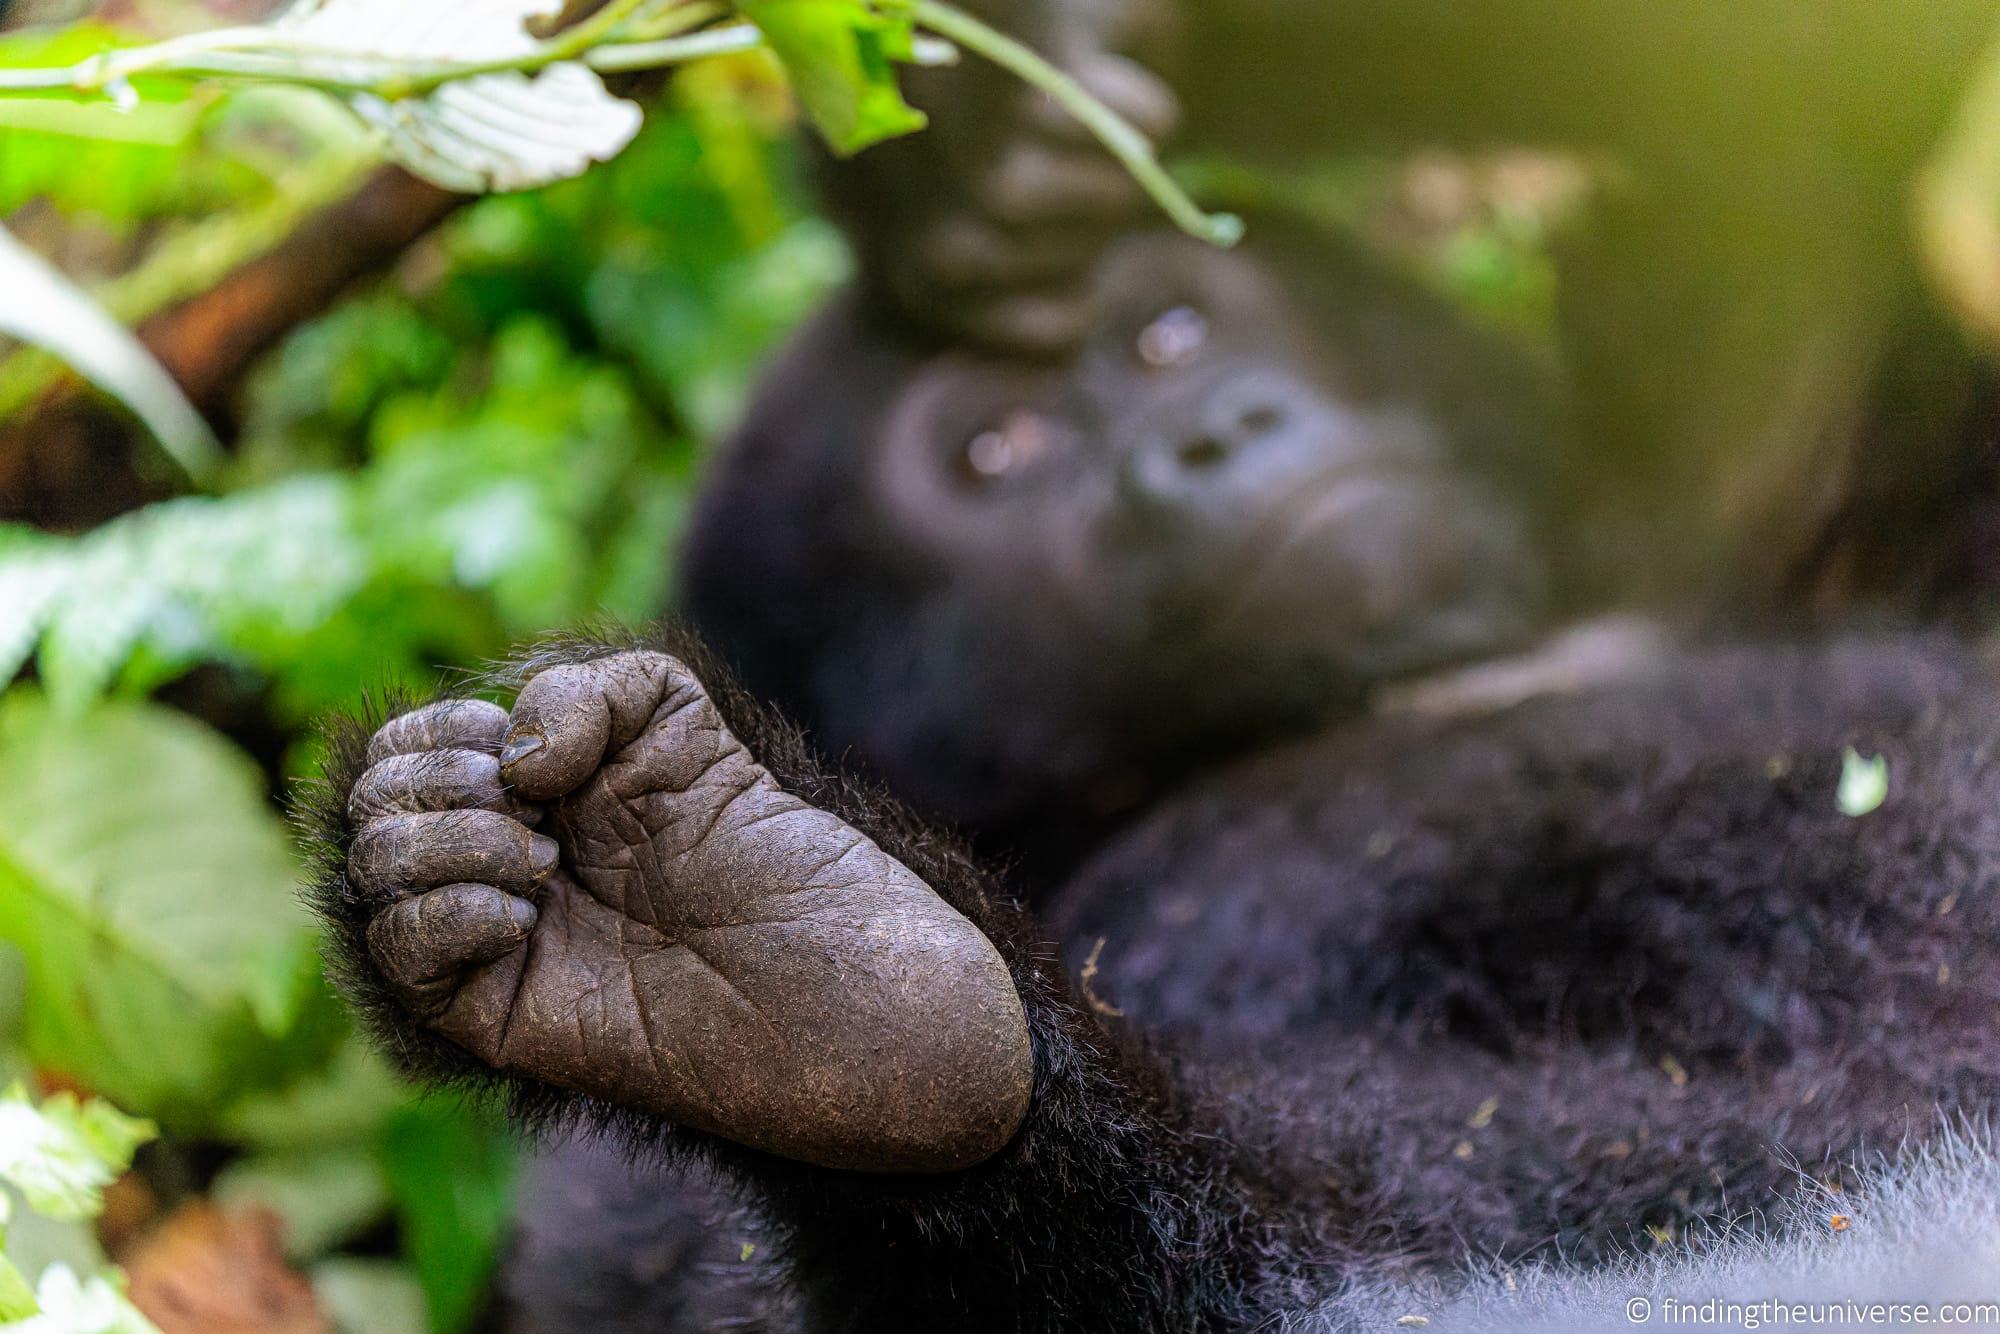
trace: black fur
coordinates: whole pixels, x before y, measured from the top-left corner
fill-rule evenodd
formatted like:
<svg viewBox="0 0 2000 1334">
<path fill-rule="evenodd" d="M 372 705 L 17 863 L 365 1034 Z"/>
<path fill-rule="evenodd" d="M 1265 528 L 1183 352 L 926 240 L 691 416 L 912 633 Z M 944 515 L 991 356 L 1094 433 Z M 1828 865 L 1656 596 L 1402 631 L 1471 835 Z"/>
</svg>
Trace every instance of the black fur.
<svg viewBox="0 0 2000 1334">
<path fill-rule="evenodd" d="M 794 1331 L 801 1326 L 768 1225 L 732 1198 L 706 1173 L 635 1161 L 623 1145 L 594 1139 L 571 1139 L 534 1158 L 515 1195 L 516 1230 L 489 1325 L 513 1334 L 653 1334 L 661 1330 Z"/>
<path fill-rule="evenodd" d="M 1818 1167 L 1932 1128 L 1939 1111 L 1985 1113 L 2000 1094 L 2000 955 L 1995 952 L 2000 720 L 1985 662 L 1945 640 L 1896 638 L 1812 646 L 1733 646 L 1687 653 L 1633 682 L 1468 719 L 1390 717 L 1263 757 L 1194 786 L 1096 857 L 1059 895 L 1053 919 L 1073 956 L 1101 940 L 1093 992 L 1140 1023 L 1209 1051 L 1312 1050 L 1293 1070 L 1344 1065 L 1341 1050 L 1364 1043 L 1385 1052 L 1395 1104 L 1362 1114 L 1405 1143 L 1407 1246 L 1449 1224 L 1453 1244 L 1512 1260 L 1545 1244 L 1584 1260 L 1771 1201 L 1789 1173 L 1781 1148 Z M 1841 814 L 1834 798 L 1846 746 L 1888 758 L 1893 796 L 1860 819 Z M 1336 1125 L 1354 1098 L 1339 1082 L 1304 1078 Z M 1476 1132 L 1463 1123 L 1496 1100 Z"/>
<path fill-rule="evenodd" d="M 325 779 L 300 793 L 300 822 L 315 841 L 318 876 L 307 900 L 329 923 L 329 973 L 379 1042 L 410 1078 L 497 1096 L 522 1128 L 541 1134 L 582 1131 L 608 1136 L 644 1159 L 708 1162 L 753 1187 L 818 1327 L 943 1329 L 969 1307 L 1006 1311 L 1031 1292 L 1049 1327 L 1104 1326 L 1140 1308 L 1171 1324 L 1184 1321 L 1247 1281 L 1239 1236 L 1259 1230 L 1246 1189 L 1221 1165 L 1236 1153 L 1223 1138 L 1199 1136 L 1183 1087 L 1147 1054 L 1119 1051 L 1086 1011 L 1070 1002 L 1057 958 L 1026 913 L 999 890 L 956 839 L 927 826 L 866 781 L 821 765 L 797 728 L 741 691 L 698 638 L 671 625 L 648 636 L 576 637 L 546 642 L 486 678 L 503 687 L 554 663 L 583 661 L 643 643 L 681 658 L 702 678 L 730 727 L 787 789 L 844 818 L 913 870 L 1000 946 L 1011 967 L 1030 1019 L 1037 1065 L 1031 1125 L 1001 1159 L 917 1193 L 905 1178 L 813 1171 L 536 1084 L 497 1076 L 409 1021 L 368 962 L 364 932 L 374 906 L 352 891 L 345 876 L 345 804 L 379 711 L 331 725 Z M 891 1286 L 866 1261 L 884 1246 L 910 1257 L 951 1254 L 971 1262 L 922 1266 Z"/>
<path fill-rule="evenodd" d="M 651 640 L 696 665 L 739 734 L 791 790 L 849 820 L 910 866 L 992 937 L 1012 966 L 1035 1035 L 1036 1095 L 1028 1126 L 998 1159 L 948 1179 L 886 1178 L 805 1168 L 527 1089 L 510 1091 L 525 1121 L 589 1120 L 650 1151 L 710 1162 L 768 1219 L 807 1327 L 818 1329 L 1249 1329 L 1317 1308 L 1349 1286 L 1453 1269 L 1467 1258 L 1600 1257 L 1706 1220 L 1770 1207 L 1796 1160 L 1830 1169 L 1933 1125 L 1939 1109 L 1991 1109 L 2000 1093 L 2000 910 L 2000 728 L 1985 662 L 1948 642 L 1901 639 L 1690 652 L 1640 680 L 1466 720 L 1388 719 L 1266 758 L 1193 789 L 1093 860 L 1060 902 L 1072 955 L 1094 965 L 1074 992 L 1039 930 L 950 837 L 929 830 L 876 789 L 817 763 L 799 731 L 743 695 L 683 630 Z M 337 971 L 407 1067 L 459 1082 L 471 1073 L 385 1010 L 353 946 L 359 913 L 335 874 L 315 895 L 335 922 Z M 1858 819 L 1833 808 L 1842 747 L 1851 744 L 1889 756 L 1892 799 Z M 319 802 L 333 867 L 339 820 L 324 813 L 352 775 L 352 743 Z M 526 662 L 576 661 L 605 647 L 578 640 L 537 650 Z M 1138 1034 L 1177 1036 L 1172 1056 Z"/>
<path fill-rule="evenodd" d="M 1270 268 L 1151 234 L 1117 246 L 1100 281 L 1101 327 L 1074 363 L 1039 367 L 925 346 L 851 295 L 821 311 L 766 373 L 746 420 L 708 471 L 677 571 L 687 614 L 755 691 L 805 721 L 828 751 L 880 778 L 901 798 L 1050 875 L 1181 777 L 1356 711 L 1378 681 L 1524 643 L 1544 605 L 1545 564 L 1532 538 L 1546 528 L 1564 456 L 1548 387 L 1529 365 L 1366 256 L 1321 247 L 1304 263 L 1275 228 L 1259 249 Z M 1230 399 L 1265 394 L 1293 426 L 1265 454 L 1319 454 L 1299 475 L 1258 482 L 1259 440 L 1243 447 L 1248 485 L 1216 469 L 1217 513 L 1207 513 L 1199 486 L 1164 503 L 1135 494 L 1132 461 L 1180 433 L 1199 433 Z M 1060 444 L 1047 468 L 970 494 L 955 487 L 954 451 L 1022 405 L 1045 413 Z M 1245 571 L 1285 534 L 1286 510 L 1336 470 L 1398 488 L 1366 500 L 1322 546 L 1337 558 Z M 1201 311 L 1209 328 L 1202 352 L 1183 367 L 1134 368 L 1134 340 L 1147 323 L 1175 304 Z M 1263 622 L 1224 633 L 1228 618 L 1277 586 L 1288 591 L 1290 644 Z M 1439 569 L 1432 584 L 1389 571 Z M 1326 421 L 1325 437 L 1302 441 L 1314 419 Z"/>
<path fill-rule="evenodd" d="M 1894 634 L 1824 646 L 1741 645 L 1672 655 L 1643 678 L 1471 718 L 1356 717 L 1381 679 L 1493 653 L 1519 641 L 1546 600 L 1605 593 L 1634 571 L 1602 559 L 1603 492 L 1673 511 L 1709 500 L 1600 447 L 1579 467 L 1520 366 L 1360 259 L 1260 228 L 1264 290 L 1212 255 L 1105 265 L 1098 330 L 1069 362 L 937 353 L 919 326 L 957 328 L 981 303 L 887 289 L 924 259 L 908 240 L 992 150 L 987 124 L 962 142 L 942 132 L 879 159 L 895 208 L 850 214 L 871 285 L 821 315 L 780 363 L 708 483 L 681 571 L 688 613 L 754 687 L 754 700 L 682 629 L 656 641 L 697 667 L 733 728 L 786 787 L 868 833 L 986 931 L 1008 960 L 1031 1021 L 1037 1074 L 1029 1123 L 999 1158 L 949 1179 L 883 1178 L 805 1168 L 530 1087 L 501 1090 L 527 1125 L 591 1127 L 649 1162 L 587 1169 L 608 1191 L 539 1194 L 509 1290 L 521 1329 L 656 1327 L 737 1321 L 825 1330 L 1119 1330 L 1335 1327 L 1363 1318 L 1349 1295 L 1450 1276 L 1468 1261 L 1590 1263 L 1736 1217 L 1754 1231 L 1802 1164 L 1821 1176 L 2000 1096 L 1996 720 L 1986 664 L 1951 642 Z M 1294 499 L 1288 477 L 1224 520 L 1144 533 L 1117 490 L 1155 433 L 1197 430 L 1230 394 L 1279 375 L 1294 419 L 1349 415 L 1330 441 L 1434 437 L 1431 520 L 1398 527 L 1390 505 L 1359 505 L 1323 547 L 1354 541 L 1373 558 L 1297 576 L 1335 627 L 1360 623 L 1394 650 L 1321 640 L 1302 659 L 1284 639 L 1312 614 L 1268 618 L 1187 660 L 1230 611 L 1199 596 Z M 1026 406 L 1080 437 L 1089 467 L 993 509 L 893 502 L 909 478 L 935 484 L 953 448 Z M 1208 294 L 1214 360 L 1129 374 L 1134 325 L 1186 300 L 1184 283 Z M 716 1256 L 707 1186 L 680 1188 L 689 1161 L 712 1167 L 772 1229 L 756 1260 L 783 1266 L 785 1288 Z M 349 964 L 348 988 L 407 1067 L 426 1078 L 479 1083 L 481 1072 L 399 1022 L 364 967 Z M 1858 820 L 1833 808 L 1844 745 L 1889 755 L 1892 801 Z M 1003 879 L 849 767 L 1027 861 Z M 320 901 L 350 962 L 366 912 L 340 885 L 336 818 Z M 1396 578 L 1463 540 L 1459 583 L 1399 602 Z M 967 416 L 901 417 L 940 383 Z M 832 767 L 759 698 L 792 710 L 841 761 Z M 583 639 L 536 650 L 526 667 L 605 652 Z M 1674 551 L 1705 571 L 1732 541 Z M 329 795 L 353 780 L 351 738 Z M 646 1242 L 662 1272 L 634 1270 Z M 1090 585 L 1126 578 L 1123 600 Z"/>
</svg>

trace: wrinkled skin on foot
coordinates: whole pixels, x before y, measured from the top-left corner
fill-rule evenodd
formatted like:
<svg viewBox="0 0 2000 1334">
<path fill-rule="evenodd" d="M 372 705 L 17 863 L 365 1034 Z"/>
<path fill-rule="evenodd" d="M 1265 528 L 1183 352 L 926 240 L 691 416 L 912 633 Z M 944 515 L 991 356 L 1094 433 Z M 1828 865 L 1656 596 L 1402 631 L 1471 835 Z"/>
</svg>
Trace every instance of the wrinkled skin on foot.
<svg viewBox="0 0 2000 1334">
<path fill-rule="evenodd" d="M 348 882 L 380 907 L 367 927 L 368 955 L 410 1016 L 499 1072 L 569 1089 L 786 1157 L 830 1167 L 890 1172 L 947 1172 L 983 1161 L 1004 1146 L 1025 1117 L 1031 1070 L 1023 1006 L 993 945 L 914 874 L 853 828 L 783 789 L 730 731 L 699 681 L 674 657 L 637 650 L 543 671 L 523 687 L 510 713 L 483 701 L 449 701 L 396 718 L 376 733 L 349 803 Z"/>
</svg>

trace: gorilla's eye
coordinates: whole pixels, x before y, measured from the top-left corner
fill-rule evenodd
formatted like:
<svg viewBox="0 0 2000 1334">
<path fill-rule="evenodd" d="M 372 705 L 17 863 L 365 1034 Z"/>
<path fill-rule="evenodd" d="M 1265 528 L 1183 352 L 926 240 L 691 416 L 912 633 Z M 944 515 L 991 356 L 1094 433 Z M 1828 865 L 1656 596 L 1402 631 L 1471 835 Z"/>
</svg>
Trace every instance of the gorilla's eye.
<svg viewBox="0 0 2000 1334">
<path fill-rule="evenodd" d="M 1048 452 L 1050 442 L 1047 422 L 1038 414 L 1021 409 L 1008 414 L 997 426 L 977 433 L 964 446 L 959 461 L 965 480 L 975 483 L 985 483 L 1017 474 L 1031 466 Z"/>
<path fill-rule="evenodd" d="M 1200 352 L 1210 337 L 1210 326 L 1206 317 L 1193 307 L 1184 305 L 1171 308 L 1154 318 L 1139 334 L 1136 343 L 1136 352 L 1142 362 L 1154 368 L 1167 369 L 1185 364 Z"/>
</svg>

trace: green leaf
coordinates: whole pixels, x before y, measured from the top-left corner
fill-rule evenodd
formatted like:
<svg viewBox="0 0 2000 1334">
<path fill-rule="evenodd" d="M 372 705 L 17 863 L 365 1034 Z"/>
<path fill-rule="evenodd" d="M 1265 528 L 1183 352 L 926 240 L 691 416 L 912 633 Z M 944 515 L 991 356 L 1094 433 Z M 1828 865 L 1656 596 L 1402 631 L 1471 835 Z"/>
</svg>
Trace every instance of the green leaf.
<svg viewBox="0 0 2000 1334">
<path fill-rule="evenodd" d="M 264 800 L 261 777 L 249 760 L 200 724 L 162 708 L 135 704 L 106 706 L 72 718 L 58 715 L 34 693 L 20 690 L 0 701 L 0 937 L 20 946 L 29 971 L 25 1041 L 31 1057 L 140 1112 L 180 1124 L 202 1125 L 228 1100 L 316 1053 L 281 1048 L 308 998 L 318 994 L 312 931 L 292 895 L 300 872 L 280 821 Z"/>
<path fill-rule="evenodd" d="M 1845 750 L 1836 799 L 1837 809 L 1848 817 L 1864 816 L 1878 809 L 1888 796 L 1888 760 L 1882 756 L 1864 757 L 1851 747 Z"/>
<path fill-rule="evenodd" d="M 0 131 L 5 147 L 0 153 L 0 217 L 35 199 L 47 199 L 63 212 L 86 212 L 119 228 L 140 221 L 143 210 L 163 210 L 162 205 L 188 171 L 187 152 L 204 108 L 188 98 L 184 86 L 148 86 L 144 102 L 121 107 L 110 102 L 83 102 L 65 97 L 13 97 L 0 99 Z M 131 38 L 100 22 L 86 21 L 63 26 L 46 26 L 0 35 L 0 69 L 13 70 L 70 66 L 131 43 Z"/>
<path fill-rule="evenodd" d="M 33 202 L 44 201 L 65 215 L 83 215 L 123 237 L 148 220 L 175 212 L 177 206 L 207 197 L 208 174 L 190 161 L 196 149 L 195 134 L 203 109 L 198 104 L 149 102 L 127 111 L 106 103 L 85 104 L 26 98 L 0 99 L 0 133 L 6 147 L 0 153 L 0 217 Z"/>
<path fill-rule="evenodd" d="M 425 1334 L 431 1327 L 426 1317 L 423 1291 L 404 1266 L 393 1261 L 342 1256 L 326 1260 L 312 1269 L 312 1285 L 324 1311 L 341 1334 Z"/>
<path fill-rule="evenodd" d="M 42 1104 L 42 1115 L 56 1125 L 63 1127 L 102 1161 L 119 1173 L 128 1168 L 138 1147 L 156 1136 L 158 1129 L 144 1119 L 126 1115 L 104 1100 L 95 1098 L 80 1102 L 71 1093 L 57 1093 Z"/>
<path fill-rule="evenodd" d="M 910 59 L 915 34 L 910 19 L 862 0 L 743 0 L 739 10 L 760 29 L 786 70 L 799 101 L 820 133 L 837 153 L 848 156 L 878 142 L 924 128 L 927 118 L 904 100 L 896 80 L 895 62 Z"/>
<path fill-rule="evenodd" d="M 18 1321 L 35 1314 L 39 1309 L 33 1290 L 16 1265 L 4 1255 L 0 1255 L 0 1322 Z"/>
<path fill-rule="evenodd" d="M 0 290 L 8 294 L 0 306 L 0 333 L 42 346 L 131 409 L 190 476 L 199 480 L 211 475 L 220 460 L 220 450 L 209 428 L 182 393 L 178 385 L 137 338 L 111 318 L 65 276 L 0 227 Z"/>
<path fill-rule="evenodd" d="M 276 1157 L 351 1146 L 373 1140 L 390 1119 L 413 1100 L 411 1086 L 399 1079 L 373 1045 L 351 1034 L 335 1048 L 325 1065 L 300 1077 L 279 1090 L 243 1100 L 230 1109 L 219 1128 L 224 1137 Z"/>
<path fill-rule="evenodd" d="M 469 1114 L 464 1104 L 434 1097 L 409 1108 L 393 1122 L 384 1140 L 382 1159 L 396 1204 L 408 1256 L 423 1287 L 433 1329 L 446 1332 L 465 1328 L 477 1310 L 488 1285 L 509 1217 L 515 1163 L 514 1140 L 497 1121 Z"/>
<path fill-rule="evenodd" d="M 211 1190 L 212 1199 L 225 1207 L 247 1202 L 270 1210 L 282 1220 L 286 1251 L 295 1259 L 321 1255 L 350 1240 L 388 1214 L 390 1202 L 382 1170 L 366 1145 L 335 1146 L 327 1149 L 253 1156 L 233 1163 L 218 1176 Z"/>
<path fill-rule="evenodd" d="M 29 1207 L 53 1219 L 72 1220 L 95 1217 L 102 1209 L 102 1190 L 129 1167 L 135 1149 L 157 1133 L 150 1123 L 124 1115 L 99 1099 L 82 1102 L 68 1092 L 54 1095 L 37 1107 L 17 1085 L 0 1098 L 0 1178 L 18 1189 Z"/>
</svg>

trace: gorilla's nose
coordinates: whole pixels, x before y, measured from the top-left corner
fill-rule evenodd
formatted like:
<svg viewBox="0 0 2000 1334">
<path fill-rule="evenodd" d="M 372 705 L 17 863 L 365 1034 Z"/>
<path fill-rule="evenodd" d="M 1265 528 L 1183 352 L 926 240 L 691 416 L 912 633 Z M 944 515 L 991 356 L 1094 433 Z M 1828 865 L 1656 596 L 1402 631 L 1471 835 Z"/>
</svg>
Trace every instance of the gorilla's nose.
<svg viewBox="0 0 2000 1334">
<path fill-rule="evenodd" d="M 1365 432 L 1356 417 L 1290 376 L 1253 373 L 1206 386 L 1204 392 L 1161 407 L 1124 461 L 1124 496 L 1136 508 L 1177 511 L 1260 506 L 1302 481 L 1366 453 Z"/>
<path fill-rule="evenodd" d="M 1169 446 L 1176 462 L 1185 471 L 1198 472 L 1219 467 L 1227 463 L 1240 452 L 1281 431 L 1289 419 L 1288 407 L 1277 395 L 1229 406 L 1212 424 L 1183 432 Z"/>
</svg>

